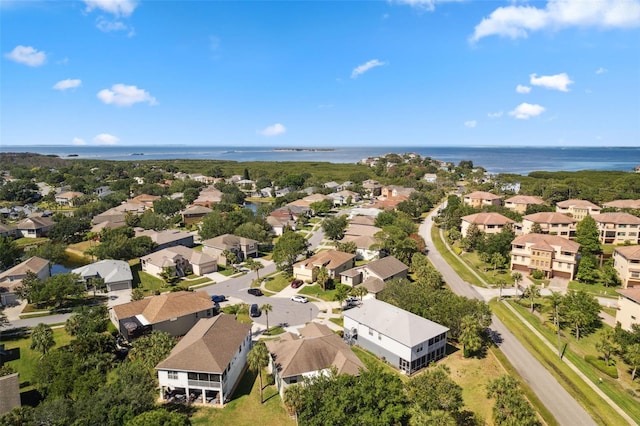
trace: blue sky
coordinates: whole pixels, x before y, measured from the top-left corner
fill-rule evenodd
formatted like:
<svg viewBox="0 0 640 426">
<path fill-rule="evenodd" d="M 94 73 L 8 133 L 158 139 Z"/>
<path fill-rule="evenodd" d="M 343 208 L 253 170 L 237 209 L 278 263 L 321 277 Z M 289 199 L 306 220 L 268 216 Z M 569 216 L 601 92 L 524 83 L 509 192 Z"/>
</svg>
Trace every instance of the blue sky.
<svg viewBox="0 0 640 426">
<path fill-rule="evenodd" d="M 50 1 L 0 0 L 0 145 L 126 145 L 167 144 L 239 146 L 381 146 L 514 145 L 635 146 L 640 145 L 640 0 L 463 1 L 447 0 L 352 1 L 144 1 L 122 0 Z"/>
</svg>

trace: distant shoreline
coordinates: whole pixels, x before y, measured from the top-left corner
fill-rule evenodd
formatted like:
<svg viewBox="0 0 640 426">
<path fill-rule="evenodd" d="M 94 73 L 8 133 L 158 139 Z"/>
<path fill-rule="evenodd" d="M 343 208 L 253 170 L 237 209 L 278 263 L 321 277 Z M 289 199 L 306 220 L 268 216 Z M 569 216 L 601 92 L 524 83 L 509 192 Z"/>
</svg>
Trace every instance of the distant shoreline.
<svg viewBox="0 0 640 426">
<path fill-rule="evenodd" d="M 274 148 L 273 151 L 278 152 L 330 152 L 335 151 L 335 148 Z"/>
</svg>

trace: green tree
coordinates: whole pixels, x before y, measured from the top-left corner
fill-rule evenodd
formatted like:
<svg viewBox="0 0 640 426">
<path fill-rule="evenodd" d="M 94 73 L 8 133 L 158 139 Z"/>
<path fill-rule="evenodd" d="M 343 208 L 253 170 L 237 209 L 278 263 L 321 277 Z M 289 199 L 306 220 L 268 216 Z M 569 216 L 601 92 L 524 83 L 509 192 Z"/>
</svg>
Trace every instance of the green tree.
<svg viewBox="0 0 640 426">
<path fill-rule="evenodd" d="M 594 329 L 600 322 L 599 316 L 600 308 L 598 301 L 592 296 L 582 290 L 577 291 L 571 290 L 563 297 L 562 306 L 562 317 L 573 329 L 576 339 L 580 339 L 581 333 Z"/>
<path fill-rule="evenodd" d="M 437 367 L 426 371 L 410 379 L 405 386 L 410 403 L 419 410 L 427 413 L 437 410 L 441 410 L 455 413 L 460 410 L 463 406 L 462 388 L 451 379 L 449 368 L 443 365 Z"/>
<path fill-rule="evenodd" d="M 61 273 L 50 276 L 44 281 L 44 288 L 42 292 L 43 297 L 40 301 L 49 301 L 52 299 L 57 306 L 61 306 L 66 298 L 77 298 L 83 296 L 85 293 L 85 289 L 84 285 L 80 280 L 79 275 L 72 273 Z"/>
<path fill-rule="evenodd" d="M 531 228 L 531 233 L 542 234 L 543 232 L 541 226 L 538 222 L 534 222 Z M 528 212 L 527 214 L 529 214 Z"/>
<path fill-rule="evenodd" d="M 511 425 L 538 426 L 540 423 L 536 416 L 535 412 L 529 403 L 526 399 L 517 382 L 512 376 L 504 375 L 490 382 L 487 387 L 488 392 L 487 397 L 496 399 L 493 410 L 493 419 L 496 425 Z"/>
<path fill-rule="evenodd" d="M 31 341 L 30 348 L 39 352 L 46 355 L 51 348 L 56 344 L 53 337 L 53 332 L 50 326 L 43 323 L 39 323 L 32 329 L 31 334 Z"/>
<path fill-rule="evenodd" d="M 358 285 L 351 290 L 351 294 L 356 297 L 358 297 L 362 302 L 364 295 L 365 297 L 368 293 L 368 292 L 367 288 L 362 285 Z"/>
<path fill-rule="evenodd" d="M 499 300 L 502 300 L 502 291 L 504 287 L 505 287 L 507 283 L 506 283 L 505 279 L 501 278 L 498 278 L 496 281 L 496 285 L 499 289 Z"/>
<path fill-rule="evenodd" d="M 308 242 L 302 235 L 288 229 L 279 239 L 274 246 L 272 258 L 277 265 L 279 269 L 291 273 L 293 265 L 300 255 L 304 254 L 309 246 Z"/>
<path fill-rule="evenodd" d="M 301 385 L 297 384 L 293 384 L 285 387 L 283 398 L 283 402 L 289 411 L 294 413 L 297 422 L 298 413 L 303 407 L 303 403 L 302 399 L 303 395 L 303 390 Z"/>
<path fill-rule="evenodd" d="M 267 303 L 260 306 L 260 311 L 265 313 L 266 319 L 266 329 L 268 332 L 269 328 L 269 312 L 273 311 L 273 306 L 270 304 Z"/>
<path fill-rule="evenodd" d="M 614 287 L 620 285 L 621 282 L 617 272 L 613 264 L 613 257 L 605 262 L 604 266 L 599 272 L 599 282 L 603 284 L 606 288 L 611 286 Z"/>
<path fill-rule="evenodd" d="M 18 263 L 23 253 L 22 249 L 18 247 L 13 238 L 2 236 L 0 236 L 0 270 L 5 270 L 10 268 Z"/>
<path fill-rule="evenodd" d="M 324 216 L 328 214 L 331 210 L 333 206 L 332 201 L 330 200 L 321 200 L 323 201 L 319 201 L 311 203 L 309 207 L 310 207 L 314 214 L 315 215 L 320 216 Z"/>
<path fill-rule="evenodd" d="M 584 255 L 595 255 L 601 253 L 601 247 L 599 239 L 599 232 L 597 224 L 592 216 L 588 215 L 576 225 L 576 234 L 575 241 L 580 244 L 580 253 Z"/>
<path fill-rule="evenodd" d="M 175 267 L 169 266 L 165 266 L 164 268 L 163 266 L 161 273 L 158 275 L 169 285 L 174 285 L 179 281 L 180 277 L 177 276 Z"/>
<path fill-rule="evenodd" d="M 142 300 L 144 298 L 144 294 L 143 290 L 139 288 L 136 288 L 132 290 L 132 293 L 131 300 L 134 301 Z"/>
<path fill-rule="evenodd" d="M 47 235 L 52 241 L 60 243 L 69 244 L 77 243 L 83 240 L 86 234 L 91 228 L 91 224 L 89 218 L 65 217 L 61 217 L 50 230 Z"/>
<path fill-rule="evenodd" d="M 597 261 L 594 255 L 590 254 L 586 254 L 581 257 L 576 275 L 576 280 L 589 284 L 593 284 L 598 281 L 599 277 L 599 273 L 597 267 Z"/>
<path fill-rule="evenodd" d="M 530 306 L 532 314 L 534 312 L 535 304 L 535 298 L 539 297 L 540 295 L 540 291 L 537 285 L 531 284 L 525 289 L 524 293 L 524 297 L 526 297 L 530 299 Z"/>
<path fill-rule="evenodd" d="M 230 266 L 231 265 L 234 269 L 235 271 L 235 266 L 232 266 L 237 264 L 239 260 L 237 254 L 234 252 L 230 250 L 224 250 L 221 255 L 225 258 L 225 262 L 226 266 Z"/>
<path fill-rule="evenodd" d="M 328 283 L 330 279 L 328 271 L 324 266 L 323 266 L 319 268 L 316 278 L 316 281 L 322 288 L 325 292 L 327 289 L 327 283 Z"/>
<path fill-rule="evenodd" d="M 322 228 L 324 232 L 326 237 L 334 241 L 341 240 L 344 236 L 345 231 L 347 227 L 348 223 L 346 216 L 342 215 L 338 216 L 334 216 L 325 218 L 322 223 Z"/>
<path fill-rule="evenodd" d="M 334 300 L 338 301 L 340 304 L 340 308 L 342 309 L 344 305 L 343 305 L 349 294 L 352 289 L 348 286 L 343 284 L 338 284 L 336 287 L 335 291 Z"/>
<path fill-rule="evenodd" d="M 151 425 L 158 426 L 189 426 L 191 423 L 187 415 L 173 411 L 168 411 L 164 409 L 155 409 L 155 410 L 144 412 L 138 415 L 131 420 L 125 423 L 126 426 L 147 426 Z"/>
<path fill-rule="evenodd" d="M 62 263 L 67 260 L 67 256 L 65 252 L 66 248 L 65 244 L 59 243 L 54 243 L 50 241 L 46 242 L 35 247 L 28 251 L 28 256 L 35 256 L 49 260 L 52 263 Z"/>
<path fill-rule="evenodd" d="M 83 306 L 75 313 L 65 321 L 65 329 L 69 335 L 74 336 L 83 337 L 90 333 L 101 333 L 107 330 L 107 328 L 109 321 L 108 310 L 105 305 L 95 305 L 93 306 Z"/>
<path fill-rule="evenodd" d="M 615 337 L 615 330 L 612 328 L 606 328 L 601 334 L 600 339 L 597 341 L 595 346 L 598 351 L 602 353 L 604 360 L 607 365 L 610 365 L 611 356 L 621 350 L 620 345 L 616 342 Z"/>
<path fill-rule="evenodd" d="M 252 371 L 257 372 L 259 377 L 260 383 L 260 399 L 261 403 L 264 403 L 263 396 L 263 391 L 262 370 L 268 366 L 269 360 L 269 353 L 267 348 L 263 341 L 258 341 L 249 352 L 247 355 L 247 362 L 249 367 Z"/>
<path fill-rule="evenodd" d="M 502 268 L 503 267 L 505 262 L 505 258 L 501 253 L 497 252 L 496 252 L 491 255 L 491 262 L 493 266 L 494 272 L 498 267 Z"/>
<path fill-rule="evenodd" d="M 151 372 L 158 363 L 166 358 L 176 344 L 176 339 L 168 333 L 156 330 L 154 330 L 149 334 L 141 337 L 135 340 L 132 344 L 132 348 L 129 352 L 129 358 L 139 364 L 145 367 Z"/>
<path fill-rule="evenodd" d="M 632 382 L 635 379 L 637 370 L 640 365 L 640 343 L 636 343 L 627 346 L 624 352 L 624 358 L 626 362 L 630 365 L 632 369 L 631 378 Z"/>
<path fill-rule="evenodd" d="M 167 216 L 171 216 L 175 214 L 181 210 L 183 206 L 181 201 L 176 199 L 167 198 L 163 197 L 163 198 L 158 199 L 153 202 L 153 211 L 157 214 Z"/>
<path fill-rule="evenodd" d="M 522 282 L 523 278 L 522 274 L 519 272 L 513 272 L 511 276 L 514 282 L 514 286 L 516 290 L 516 296 L 517 294 L 517 290 L 519 286 L 519 283 Z"/>
<path fill-rule="evenodd" d="M 256 280 L 259 280 L 260 278 L 259 274 L 259 270 L 264 268 L 264 264 L 263 263 L 252 258 L 247 258 L 245 262 L 245 266 L 256 273 Z"/>
<path fill-rule="evenodd" d="M 458 340 L 463 346 L 463 354 L 465 359 L 481 349 L 483 345 L 482 328 L 477 319 L 470 315 L 468 315 L 462 318 L 460 326 L 461 331 Z"/>
<path fill-rule="evenodd" d="M 167 221 L 162 215 L 158 214 L 151 210 L 146 210 L 143 214 L 139 216 L 139 226 L 147 230 L 154 230 L 159 231 L 167 229 L 169 225 Z"/>
<path fill-rule="evenodd" d="M 268 229 L 264 226 L 259 223 L 255 222 L 247 222 L 238 226 L 233 232 L 233 234 L 239 236 L 255 240 L 259 242 L 264 244 L 268 244 L 272 242 L 272 237 Z"/>
<path fill-rule="evenodd" d="M 559 323 L 559 317 L 558 319 L 559 310 L 562 305 L 563 297 L 560 292 L 552 292 L 549 297 L 550 303 L 550 308 L 552 312 L 554 326 L 558 327 Z"/>
<path fill-rule="evenodd" d="M 356 243 L 352 241 L 345 242 L 335 241 L 334 245 L 335 243 L 336 250 L 347 253 L 352 254 L 356 254 L 358 248 Z"/>
<path fill-rule="evenodd" d="M 37 303 L 41 301 L 46 299 L 45 289 L 45 285 L 44 281 L 40 280 L 36 274 L 31 271 L 27 271 L 25 278 L 22 279 L 21 286 L 18 291 L 18 293 L 21 298 L 26 300 L 30 303 Z"/>
</svg>

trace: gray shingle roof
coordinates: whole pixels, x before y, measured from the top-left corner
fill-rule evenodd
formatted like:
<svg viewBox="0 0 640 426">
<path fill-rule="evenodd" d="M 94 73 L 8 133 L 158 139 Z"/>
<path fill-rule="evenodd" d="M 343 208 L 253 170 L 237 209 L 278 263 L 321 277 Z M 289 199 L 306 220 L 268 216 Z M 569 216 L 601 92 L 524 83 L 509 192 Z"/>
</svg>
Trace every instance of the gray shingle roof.
<svg viewBox="0 0 640 426">
<path fill-rule="evenodd" d="M 117 260 L 104 260 L 77 268 L 72 270 L 72 272 L 78 274 L 84 278 L 98 276 L 104 279 L 105 284 L 123 281 L 132 281 L 133 279 L 131 271 L 128 262 Z"/>
</svg>

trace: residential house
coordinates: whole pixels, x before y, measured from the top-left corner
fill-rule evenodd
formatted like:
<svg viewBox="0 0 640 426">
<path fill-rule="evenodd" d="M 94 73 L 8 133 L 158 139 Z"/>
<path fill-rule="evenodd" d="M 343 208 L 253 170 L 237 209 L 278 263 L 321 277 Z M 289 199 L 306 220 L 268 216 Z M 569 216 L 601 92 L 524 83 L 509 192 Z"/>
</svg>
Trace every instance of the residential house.
<svg viewBox="0 0 640 426">
<path fill-rule="evenodd" d="M 140 258 L 141 266 L 143 271 L 160 278 L 167 267 L 179 277 L 183 277 L 189 274 L 190 271 L 199 276 L 217 271 L 217 259 L 205 253 L 182 246 L 174 246 L 154 252 Z"/>
<path fill-rule="evenodd" d="M 225 234 L 206 240 L 202 242 L 203 248 L 202 252 L 217 258 L 218 265 L 227 266 L 227 259 L 222 252 L 229 251 L 233 253 L 237 256 L 239 263 L 250 257 L 254 258 L 258 257 L 258 246 L 259 242 L 255 240 L 243 237 L 236 236 L 232 234 Z"/>
<path fill-rule="evenodd" d="M 173 336 L 183 336 L 196 324 L 199 319 L 208 318 L 214 315 L 215 305 L 205 291 L 192 292 L 184 291 L 170 292 L 114 306 L 110 311 L 111 320 L 122 335 L 128 340 L 147 334 L 154 330 L 158 330 L 166 332 Z"/>
<path fill-rule="evenodd" d="M 476 191 L 470 193 L 463 196 L 463 203 L 472 207 L 477 208 L 494 205 L 496 206 L 500 206 L 502 202 L 502 198 L 499 196 L 488 192 L 482 191 Z"/>
<path fill-rule="evenodd" d="M 429 183 L 436 183 L 437 179 L 437 174 L 433 173 L 425 173 L 423 177 L 423 180 Z"/>
<path fill-rule="evenodd" d="M 290 187 L 286 187 L 282 188 L 277 188 L 275 191 L 275 197 L 282 197 L 294 191 L 294 188 Z"/>
<path fill-rule="evenodd" d="M 635 200 L 616 200 L 602 204 L 604 208 L 614 208 L 620 210 L 640 210 L 640 199 Z"/>
<path fill-rule="evenodd" d="M 7 225 L 2 223 L 0 223 L 0 236 L 3 237 L 16 237 L 18 232 L 16 227 L 11 225 Z"/>
<path fill-rule="evenodd" d="M 407 200 L 412 193 L 416 191 L 415 188 L 408 188 L 395 185 L 388 185 L 382 187 L 380 196 L 384 198 L 389 198 L 406 197 Z"/>
<path fill-rule="evenodd" d="M 167 358 L 160 362 L 156 367 L 162 400 L 170 400 L 181 394 L 184 400 L 198 403 L 222 405 L 229 400 L 238 384 L 247 364 L 247 355 L 252 346 L 251 325 L 238 322 L 233 315 L 220 314 L 212 318 L 200 319 L 186 335 L 180 339 Z"/>
<path fill-rule="evenodd" d="M 638 244 L 640 241 L 639 237 L 640 227 L 640 218 L 631 214 L 622 212 L 607 213 L 597 214 L 592 216 L 597 223 L 600 234 L 600 242 L 606 244 Z"/>
<path fill-rule="evenodd" d="M 558 277 L 573 280 L 577 269 L 579 244 L 575 242 L 556 235 L 538 234 L 525 234 L 515 238 L 512 242 L 511 261 L 511 271 L 520 271 L 530 274 L 535 270 L 539 270 L 544 272 L 546 278 Z"/>
<path fill-rule="evenodd" d="M 498 213 L 492 212 L 485 212 L 468 215 L 461 218 L 461 235 L 466 236 L 471 225 L 475 224 L 480 231 L 489 234 L 500 233 L 507 226 L 512 226 L 516 223 L 514 221 Z"/>
<path fill-rule="evenodd" d="M 541 198 L 536 196 L 522 195 L 516 195 L 505 200 L 504 203 L 505 208 L 518 213 L 524 214 L 530 205 L 544 205 L 544 200 Z"/>
<path fill-rule="evenodd" d="M 94 192 L 97 196 L 99 198 L 103 198 L 115 192 L 111 190 L 109 186 L 100 186 L 94 190 Z"/>
<path fill-rule="evenodd" d="M 37 238 L 44 237 L 55 224 L 55 223 L 50 217 L 38 216 L 32 216 L 22 220 L 16 224 L 16 235 L 19 236 L 29 238 Z"/>
<path fill-rule="evenodd" d="M 215 204 L 220 203 L 222 199 L 222 192 L 213 186 L 209 186 L 201 190 L 197 198 L 193 202 L 192 204 L 206 207 L 210 207 Z"/>
<path fill-rule="evenodd" d="M 382 186 L 378 181 L 374 180 L 366 180 L 362 182 L 362 186 L 365 191 L 366 191 L 368 196 L 371 197 L 376 197 L 380 195 L 382 190 Z"/>
<path fill-rule="evenodd" d="M 383 258 L 372 261 L 364 265 L 359 266 L 343 272 L 340 276 L 342 284 L 349 285 L 353 287 L 362 284 L 370 293 L 375 295 L 384 289 L 385 282 L 395 278 L 406 278 L 408 273 L 408 266 L 393 256 L 388 256 Z"/>
<path fill-rule="evenodd" d="M 337 187 L 338 192 L 339 191 L 343 191 L 354 186 L 354 182 L 350 181 L 345 181 Z"/>
<path fill-rule="evenodd" d="M 126 221 L 127 215 L 140 215 L 149 208 L 145 204 L 129 201 L 114 207 L 94 216 L 92 219 L 93 226 L 91 232 L 99 232 L 103 229 L 114 229 L 126 225 Z"/>
<path fill-rule="evenodd" d="M 7 306 L 15 304 L 18 297 L 17 292 L 28 272 L 35 273 L 39 280 L 44 280 L 50 276 L 50 264 L 48 260 L 33 256 L 0 274 L 0 304 Z"/>
<path fill-rule="evenodd" d="M 533 232 L 534 223 L 540 226 L 541 233 L 560 236 L 567 239 L 575 236 L 575 228 L 577 221 L 576 219 L 560 213 L 554 212 L 540 212 L 524 216 L 522 223 L 522 233 L 526 234 Z"/>
<path fill-rule="evenodd" d="M 589 215 L 593 216 L 600 213 L 601 207 L 591 202 L 586 200 L 572 199 L 556 203 L 556 211 L 560 213 L 566 214 L 571 216 L 578 221 L 580 221 L 585 217 Z"/>
<path fill-rule="evenodd" d="M 341 185 L 334 181 L 330 181 L 323 184 L 323 188 L 331 189 L 333 191 L 337 191 L 339 186 Z"/>
<path fill-rule="evenodd" d="M 85 195 L 81 192 L 73 191 L 68 191 L 56 195 L 55 198 L 56 203 L 65 206 L 73 207 L 73 199 L 81 197 Z"/>
<path fill-rule="evenodd" d="M 367 369 L 341 337 L 334 333 L 325 325 L 312 322 L 300 330 L 300 337 L 289 333 L 282 335 L 276 340 L 270 340 L 265 342 L 270 355 L 269 371 L 274 377 L 274 381 L 282 398 L 286 388 L 292 384 L 302 384 L 305 378 L 310 378 L 327 373 L 334 367 L 338 374 L 358 375 L 360 371 Z"/>
<path fill-rule="evenodd" d="M 618 306 L 616 314 L 616 322 L 620 324 L 622 329 L 629 331 L 631 331 L 633 324 L 640 325 L 640 286 L 631 288 L 616 290 L 619 295 L 618 302 Z"/>
<path fill-rule="evenodd" d="M 191 225 L 195 223 L 199 223 L 203 218 L 205 216 L 213 211 L 213 210 L 208 207 L 203 206 L 199 205 L 191 205 L 181 212 L 182 217 L 182 221 L 185 226 Z"/>
<path fill-rule="evenodd" d="M 107 289 L 107 291 L 111 291 L 132 289 L 132 284 L 133 278 L 129 264 L 125 261 L 108 259 L 96 262 L 74 269 L 70 272 L 80 275 L 85 282 L 89 281 L 92 279 L 99 278 L 103 279 Z"/>
<path fill-rule="evenodd" d="M 317 253 L 305 260 L 298 262 L 293 265 L 293 277 L 310 283 L 316 281 L 317 275 L 320 268 L 326 268 L 330 279 L 338 278 L 340 273 L 354 266 L 355 255 L 335 250 L 325 250 Z"/>
<path fill-rule="evenodd" d="M 280 236 L 284 233 L 285 229 L 289 228 L 296 231 L 297 223 L 297 216 L 288 208 L 281 208 L 273 211 L 269 214 L 266 219 L 267 223 L 271 226 L 273 232 L 276 236 Z"/>
<path fill-rule="evenodd" d="M 355 216 L 350 219 L 348 227 L 346 228 L 344 236 L 341 242 L 351 242 L 355 243 L 357 247 L 356 254 L 356 259 L 361 260 L 371 260 L 379 256 L 380 252 L 377 248 L 375 248 L 378 243 L 375 236 L 382 229 L 375 226 L 375 218 L 371 216 Z"/>
<path fill-rule="evenodd" d="M 148 194 L 141 194 L 135 197 L 134 197 L 129 201 L 136 204 L 141 204 L 145 206 L 147 207 L 145 208 L 152 208 L 154 202 L 162 197 Z"/>
<path fill-rule="evenodd" d="M 347 343 L 357 345 L 373 353 L 394 367 L 406 374 L 412 374 L 445 356 L 448 328 L 382 301 L 375 299 L 367 299 L 359 307 L 344 312 L 344 338 Z"/>
<path fill-rule="evenodd" d="M 350 205 L 350 204 L 359 202 L 361 201 L 361 197 L 359 193 L 348 190 L 342 190 L 338 192 L 332 193 L 328 195 L 332 201 L 334 206 Z"/>
<path fill-rule="evenodd" d="M 135 237 L 147 236 L 151 238 L 151 240 L 157 244 L 156 251 L 171 247 L 179 246 L 192 247 L 194 246 L 194 238 L 193 234 L 186 232 L 173 229 L 159 231 L 151 230 L 144 230 L 140 228 L 135 228 Z"/>
<path fill-rule="evenodd" d="M 634 245 L 632 246 L 626 246 L 616 247 L 613 255 L 614 267 L 621 281 L 622 288 L 635 287 L 640 287 L 640 245 Z"/>
</svg>

